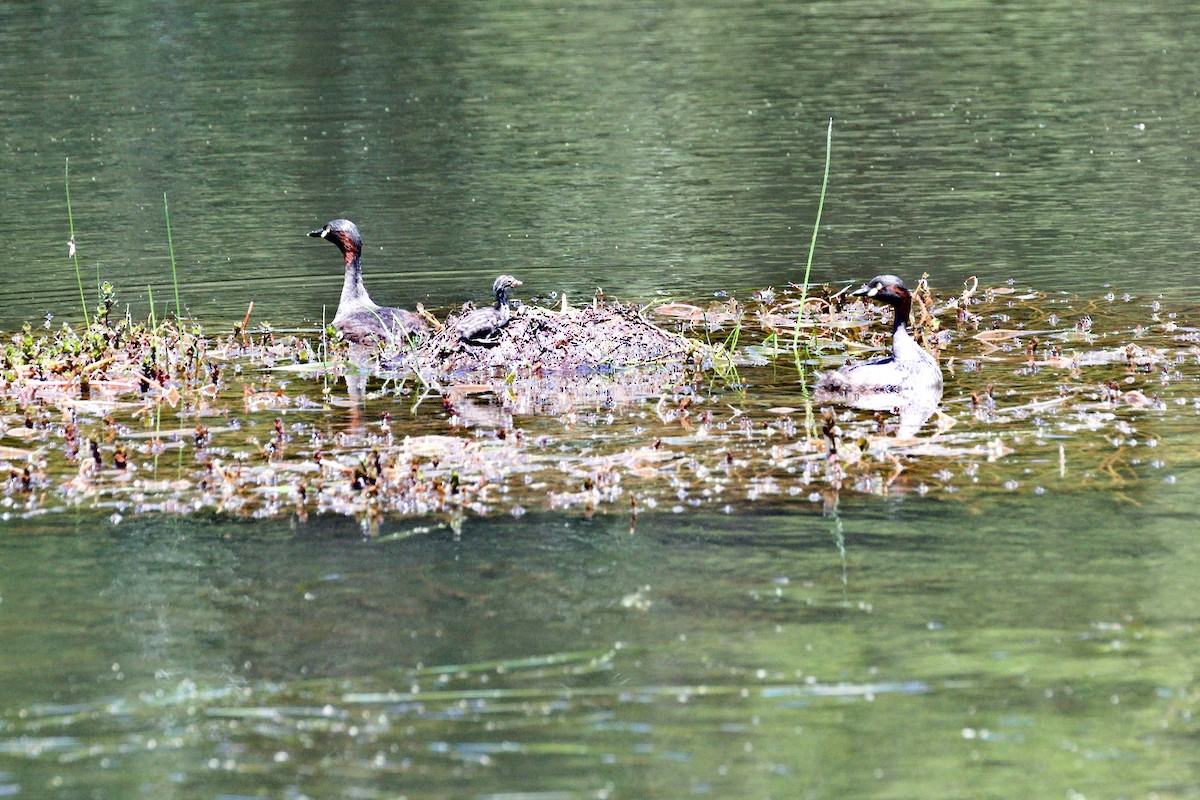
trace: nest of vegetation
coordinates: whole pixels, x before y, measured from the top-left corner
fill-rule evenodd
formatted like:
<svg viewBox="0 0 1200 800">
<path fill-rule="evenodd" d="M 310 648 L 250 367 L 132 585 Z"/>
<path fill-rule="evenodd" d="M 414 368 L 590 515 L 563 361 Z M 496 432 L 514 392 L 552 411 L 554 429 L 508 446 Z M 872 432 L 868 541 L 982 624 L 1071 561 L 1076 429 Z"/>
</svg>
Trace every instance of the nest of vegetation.
<svg viewBox="0 0 1200 800">
<path fill-rule="evenodd" d="M 472 309 L 469 305 L 447 317 L 442 328 L 425 340 L 400 347 L 389 360 L 392 367 L 409 367 L 440 382 L 452 384 L 470 376 L 508 374 L 514 371 L 538 374 L 577 375 L 645 367 L 670 366 L 680 368 L 702 364 L 708 352 L 704 344 L 657 327 L 642 317 L 639 306 L 615 302 L 557 311 L 526 305 L 514 308 L 509 322 L 501 331 L 496 344 L 489 346 L 464 343 L 457 334 L 456 323 Z"/>
</svg>

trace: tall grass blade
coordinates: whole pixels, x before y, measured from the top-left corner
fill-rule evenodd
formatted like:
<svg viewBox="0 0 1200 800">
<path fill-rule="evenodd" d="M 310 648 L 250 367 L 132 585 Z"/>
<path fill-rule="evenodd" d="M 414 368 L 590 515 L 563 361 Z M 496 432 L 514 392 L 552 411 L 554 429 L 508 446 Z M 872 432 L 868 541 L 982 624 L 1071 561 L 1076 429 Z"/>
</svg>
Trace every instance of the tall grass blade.
<svg viewBox="0 0 1200 800">
<path fill-rule="evenodd" d="M 815 221 L 802 285 L 800 305 L 793 333 L 793 345 L 796 368 L 803 382 L 805 371 L 799 348 L 799 337 L 804 308 L 806 302 L 813 258 L 821 221 L 828 183 L 831 158 L 831 154 L 833 119 L 830 118 L 827 131 L 826 153 L 823 178 L 818 207 Z M 807 396 L 807 386 L 804 390 Z"/>
<path fill-rule="evenodd" d="M 177 275 L 176 262 L 173 246 L 167 198 L 167 194 L 164 191 L 164 212 L 170 257 L 176 307 L 176 319 L 182 319 L 182 314 L 180 300 L 178 279 Z"/>
<path fill-rule="evenodd" d="M 90 320 L 88 312 L 86 299 L 83 287 L 81 274 L 75 242 L 75 235 L 72 210 L 69 189 L 69 158 L 65 159 L 64 178 L 69 224 L 69 255 L 73 260 L 85 323 L 85 328 L 90 326 Z"/>
</svg>

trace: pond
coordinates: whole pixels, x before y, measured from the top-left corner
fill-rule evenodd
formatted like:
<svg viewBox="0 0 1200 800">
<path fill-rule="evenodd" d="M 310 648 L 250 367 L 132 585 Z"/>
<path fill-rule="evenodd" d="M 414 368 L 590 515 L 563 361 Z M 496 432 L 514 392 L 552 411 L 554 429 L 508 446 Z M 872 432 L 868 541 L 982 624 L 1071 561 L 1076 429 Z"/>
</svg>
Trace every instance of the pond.
<svg viewBox="0 0 1200 800">
<path fill-rule="evenodd" d="M 340 10 L 266 0 L 235 5 L 11 6 L 0 10 L 0 205 L 11 231 L 1 244 L 0 328 L 52 335 L 109 281 L 135 321 L 175 311 L 174 248 L 180 302 L 224 376 L 175 404 L 126 386 L 68 422 L 56 400 L 5 399 L 0 554 L 0 797 L 425 798 L 1196 796 L 1195 662 L 1200 335 L 1194 282 L 1196 85 L 1188 56 L 1199 25 L 1189 5 L 790 3 L 362 3 Z M 303 363 L 336 305 L 341 277 L 336 252 L 304 234 L 339 215 L 360 223 L 366 282 L 378 301 L 446 314 L 512 272 L 529 306 L 590 303 L 596 295 L 668 309 L 647 319 L 714 345 L 745 323 L 724 367 L 668 384 L 604 387 L 579 406 L 521 404 L 520 386 L 442 394 L 396 374 L 344 376 Z M 808 415 L 792 353 L 772 350 L 764 287 L 791 301 L 808 257 L 831 118 L 834 153 L 811 279 L 836 291 L 883 272 L 929 281 L 947 388 L 941 413 L 908 441 L 885 414 Z M 370 472 L 374 451 L 380 476 L 411 472 L 421 491 L 363 499 L 357 468 Z M 61 437 L 72 423 L 96 442 L 103 468 L 86 474 Z M 834 340 L 806 366 L 832 365 L 872 342 Z M 252 301 L 251 336 L 233 335 Z M 67 257 L 71 223 L 81 269 Z"/>
</svg>

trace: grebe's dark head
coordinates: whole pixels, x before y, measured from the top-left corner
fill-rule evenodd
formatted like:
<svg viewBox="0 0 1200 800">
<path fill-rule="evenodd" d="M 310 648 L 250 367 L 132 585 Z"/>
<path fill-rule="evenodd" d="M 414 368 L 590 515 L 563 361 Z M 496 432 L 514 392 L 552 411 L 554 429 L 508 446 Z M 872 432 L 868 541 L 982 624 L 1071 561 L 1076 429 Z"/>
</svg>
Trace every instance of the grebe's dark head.
<svg viewBox="0 0 1200 800">
<path fill-rule="evenodd" d="M 911 293 L 901 278 L 894 275 L 881 275 L 874 278 L 849 295 L 855 297 L 865 297 L 878 302 L 896 307 L 902 304 L 911 304 Z"/>
<path fill-rule="evenodd" d="M 505 274 L 499 276 L 495 281 L 493 285 L 493 292 L 497 301 L 502 303 L 506 302 L 508 290 L 515 287 L 522 285 L 522 282 L 510 275 Z"/>
<path fill-rule="evenodd" d="M 358 229 L 354 223 L 346 219 L 334 219 L 327 223 L 321 228 L 309 232 L 308 236 L 327 239 L 335 244 L 348 258 L 361 253 L 362 241 Z"/>
<path fill-rule="evenodd" d="M 894 330 L 907 323 L 911 310 L 912 298 L 909 290 L 902 279 L 894 275 L 881 275 L 874 278 L 853 292 L 850 296 L 867 298 L 876 302 L 891 306 L 895 311 L 895 317 L 893 323 Z"/>
</svg>

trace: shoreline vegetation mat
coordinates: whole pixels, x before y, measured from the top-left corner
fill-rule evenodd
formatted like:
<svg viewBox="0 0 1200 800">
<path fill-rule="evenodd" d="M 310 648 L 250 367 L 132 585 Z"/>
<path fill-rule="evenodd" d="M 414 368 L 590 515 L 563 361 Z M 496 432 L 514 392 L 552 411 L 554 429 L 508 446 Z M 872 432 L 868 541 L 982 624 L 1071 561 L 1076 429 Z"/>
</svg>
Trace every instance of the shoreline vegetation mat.
<svg viewBox="0 0 1200 800">
<path fill-rule="evenodd" d="M 1190 468 L 1194 458 L 1158 444 L 1193 427 L 1200 408 L 1200 329 L 1187 325 L 1186 313 L 1152 297 L 1056 295 L 969 283 L 958 295 L 936 297 L 924 279 L 917 285 L 912 324 L 925 345 L 938 353 L 947 386 L 940 406 L 914 435 L 903 435 L 896 414 L 812 405 L 808 394 L 818 372 L 887 348 L 889 312 L 823 286 L 760 290 L 743 300 L 639 306 L 597 297 L 580 307 L 521 305 L 495 348 L 469 347 L 457 341 L 452 321 L 423 341 L 391 343 L 381 349 L 353 348 L 322 331 L 284 332 L 240 322 L 231 332 L 211 334 L 185 319 L 138 321 L 111 314 L 116 302 L 109 289 L 86 328 L 24 329 L 4 335 L 0 356 L 0 467 L 6 476 L 0 503 L 4 518 L 91 508 L 115 522 L 131 515 L 204 513 L 251 517 L 347 514 L 375 534 L 384 520 L 434 517 L 453 527 L 466 515 L 520 514 L 539 509 L 628 514 L 708 508 L 729 511 L 760 504 L 829 509 L 842 494 L 893 495 L 937 493 L 967 503 L 972 490 L 1069 491 L 1100 484 L 1136 503 L 1140 480 L 1172 480 L 1172 469 Z"/>
</svg>

